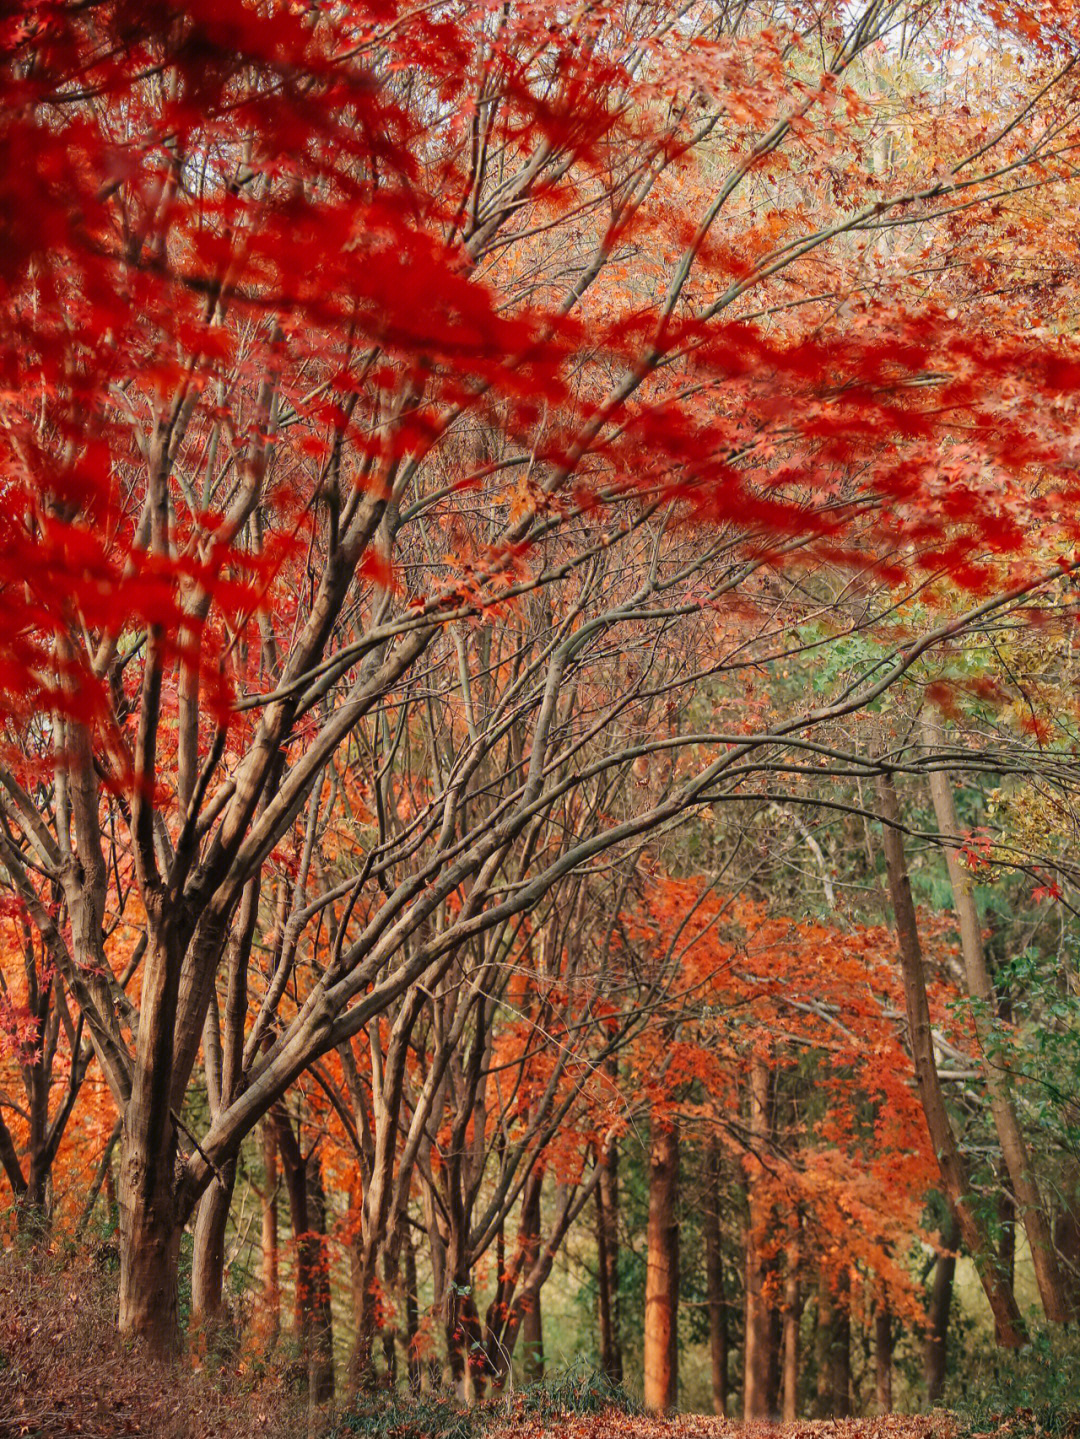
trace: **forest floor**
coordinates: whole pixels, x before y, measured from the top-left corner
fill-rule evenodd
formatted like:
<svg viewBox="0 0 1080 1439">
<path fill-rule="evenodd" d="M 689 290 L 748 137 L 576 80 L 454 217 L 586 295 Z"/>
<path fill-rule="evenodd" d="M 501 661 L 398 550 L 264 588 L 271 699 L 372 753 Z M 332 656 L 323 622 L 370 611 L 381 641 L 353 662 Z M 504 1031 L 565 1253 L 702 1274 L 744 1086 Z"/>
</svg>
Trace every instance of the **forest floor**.
<svg viewBox="0 0 1080 1439">
<path fill-rule="evenodd" d="M 591 1416 L 552 1416 L 524 1415 L 509 1419 L 505 1424 L 489 1423 L 484 1439 L 954 1439 L 959 1427 L 955 1419 L 940 1411 L 932 1415 L 895 1415 L 847 1420 L 807 1420 L 783 1425 L 763 1423 L 746 1423 L 699 1415 L 680 1415 L 659 1419 L 611 1411 Z"/>
</svg>

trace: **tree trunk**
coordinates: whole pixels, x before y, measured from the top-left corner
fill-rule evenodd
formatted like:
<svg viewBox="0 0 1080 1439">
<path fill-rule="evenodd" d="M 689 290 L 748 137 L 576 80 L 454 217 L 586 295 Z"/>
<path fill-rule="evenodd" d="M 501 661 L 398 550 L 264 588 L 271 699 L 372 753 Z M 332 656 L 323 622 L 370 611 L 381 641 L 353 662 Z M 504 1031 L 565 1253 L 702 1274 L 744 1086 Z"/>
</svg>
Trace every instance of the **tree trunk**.
<svg viewBox="0 0 1080 1439">
<path fill-rule="evenodd" d="M 1013 1105 L 1007 1073 L 993 1053 L 993 1021 L 997 1011 L 997 1001 L 984 950 L 981 927 L 971 874 L 963 867 L 955 844 L 945 845 L 945 857 L 959 929 L 969 997 L 973 1002 L 971 1014 L 994 1124 L 1017 1207 L 1018 1216 L 1026 1231 L 1043 1310 L 1050 1323 L 1067 1323 L 1070 1316 L 1066 1293 L 1055 1251 L 1050 1221 L 1033 1171 L 1030 1156 Z M 938 827 L 943 836 L 956 840 L 959 835 L 951 782 L 946 771 L 931 772 L 930 788 Z M 939 725 L 929 722 L 924 726 L 927 743 L 933 747 L 942 744 L 943 733 Z"/>
<path fill-rule="evenodd" d="M 623 1375 L 619 1307 L 618 1168 L 618 1148 L 615 1139 L 606 1139 L 602 1144 L 600 1156 L 601 1174 L 595 1196 L 598 1269 L 598 1301 L 600 1340 L 600 1359 L 602 1372 L 613 1384 L 621 1384 Z"/>
<path fill-rule="evenodd" d="M 816 1311 L 815 1344 L 816 1397 L 816 1418 L 829 1418 L 832 1412 L 832 1393 L 830 1363 L 834 1316 L 833 1297 L 828 1277 L 823 1271 L 819 1276 Z"/>
<path fill-rule="evenodd" d="M 830 1339 L 830 1361 L 829 1365 L 832 1412 L 833 1417 L 840 1418 L 848 1417 L 851 1412 L 851 1323 L 846 1291 L 838 1300 L 834 1307 Z"/>
<path fill-rule="evenodd" d="M 422 1364 L 418 1349 L 419 1315 L 417 1272 L 415 1250 L 410 1227 L 405 1223 L 403 1241 L 405 1260 L 405 1299 L 407 1362 L 410 1392 L 419 1395 L 422 1385 Z"/>
<path fill-rule="evenodd" d="M 784 1423 L 794 1423 L 798 1418 L 799 1339 L 802 1303 L 799 1279 L 799 1248 L 796 1243 L 788 1249 L 788 1262 L 784 1291 L 782 1350 L 782 1393 L 781 1418 Z"/>
<path fill-rule="evenodd" d="M 325 1201 L 317 1157 L 311 1154 L 304 1155 L 287 1114 L 280 1108 L 275 1114 L 275 1126 L 287 1189 L 294 1251 L 294 1306 L 295 1326 L 307 1364 L 309 1397 L 313 1403 L 320 1404 L 333 1397 L 334 1383 L 332 1331 L 328 1267 L 324 1244 L 325 1230 Z"/>
<path fill-rule="evenodd" d="M 1069 1296 L 1071 1310 L 1075 1320 L 1080 1320 L 1080 1166 L 1074 1161 L 1067 1161 L 1063 1201 L 1055 1221 L 1055 1243 L 1060 1257 Z"/>
<path fill-rule="evenodd" d="M 178 1303 L 179 1254 L 182 1225 L 178 1222 L 173 1185 L 176 1142 L 170 1121 L 165 1136 L 156 1136 L 145 1118 L 146 1110 L 141 1097 L 133 1094 L 126 1111 L 118 1192 L 120 1234 L 119 1326 L 121 1333 L 141 1342 L 155 1359 L 172 1360 L 179 1350 Z"/>
<path fill-rule="evenodd" d="M 204 1194 L 198 1205 L 194 1235 L 192 1279 L 192 1323 L 195 1328 L 213 1327 L 220 1322 L 223 1310 L 223 1276 L 226 1234 L 234 1187 L 236 1166 L 234 1161 L 222 1173 L 225 1184 L 215 1181 Z"/>
<path fill-rule="evenodd" d="M 769 1418 L 770 1317 L 765 1295 L 765 1264 L 761 1247 L 769 1226 L 769 1206 L 761 1191 L 762 1166 L 758 1157 L 768 1137 L 769 1068 L 763 1060 L 755 1059 L 751 1067 L 749 1089 L 749 1141 L 752 1152 L 747 1167 L 748 1223 L 746 1238 L 744 1380 L 743 1422 Z"/>
<path fill-rule="evenodd" d="M 770 1304 L 768 1308 L 767 1398 L 768 1414 L 771 1421 L 780 1415 L 782 1382 L 783 1378 L 782 1368 L 783 1316 L 782 1310 L 778 1305 Z"/>
<path fill-rule="evenodd" d="M 262 1259 L 262 1319 L 267 1349 L 273 1348 L 277 1343 L 280 1327 L 280 1291 L 277 1202 L 278 1174 L 277 1142 L 272 1122 L 268 1119 L 263 1121 L 261 1130 L 264 1177 L 264 1186 L 261 1197 L 262 1207 L 261 1245 Z"/>
<path fill-rule="evenodd" d="M 728 1346 L 727 1313 L 723 1268 L 722 1232 L 720 1223 L 721 1191 L 721 1154 L 719 1142 L 715 1138 L 710 1140 L 706 1155 L 705 1214 L 706 1278 L 709 1327 L 713 1410 L 717 1415 L 726 1416 L 728 1411 Z"/>
<path fill-rule="evenodd" d="M 677 1340 L 678 1250 L 677 1197 L 679 1157 L 678 1137 L 675 1128 L 653 1115 L 650 1150 L 644 1343 L 644 1403 L 649 1412 L 666 1413 L 674 1409 L 677 1398 Z"/>
<path fill-rule="evenodd" d="M 958 1147 L 946 1107 L 935 1060 L 933 1037 L 916 916 L 901 838 L 898 801 L 891 775 L 880 776 L 877 792 L 884 824 L 884 843 L 889 891 L 894 910 L 905 992 L 909 1037 L 920 1099 L 948 1201 L 957 1217 L 964 1241 L 975 1262 L 995 1320 L 999 1344 L 1017 1348 L 1025 1342 L 1025 1327 L 1012 1289 L 1000 1271 L 997 1256 L 983 1225 L 966 1200 L 970 1192 L 967 1170 Z"/>
<path fill-rule="evenodd" d="M 875 1308 L 874 1326 L 875 1378 L 875 1395 L 878 1412 L 884 1415 L 892 1413 L 893 1317 L 887 1304 L 879 1300 Z"/>
<path fill-rule="evenodd" d="M 543 1345 L 541 1290 L 527 1296 L 520 1327 L 523 1350 L 523 1367 L 526 1380 L 531 1383 L 542 1382 L 545 1367 Z M 523 1252 L 522 1268 L 526 1274 L 531 1273 L 540 1253 L 542 1218 L 542 1181 L 527 1186 L 523 1198 L 521 1221 L 518 1243 Z M 499 1370 L 509 1369 L 509 1359 L 505 1358 Z M 512 1337 L 504 1332 L 504 1340 Z"/>
<path fill-rule="evenodd" d="M 956 1263 L 956 1249 L 960 1240 L 960 1226 L 955 1216 L 951 1216 L 943 1237 L 943 1251 L 937 1258 L 929 1308 L 925 1358 L 925 1374 L 928 1402 L 932 1406 L 940 1402 L 944 1390 L 947 1356 L 947 1335 Z"/>
<path fill-rule="evenodd" d="M 523 1364 L 525 1377 L 528 1382 L 535 1383 L 543 1381 L 545 1369 L 541 1303 L 541 1297 L 539 1292 L 526 1308 L 522 1323 L 521 1329 L 523 1348 Z"/>
</svg>

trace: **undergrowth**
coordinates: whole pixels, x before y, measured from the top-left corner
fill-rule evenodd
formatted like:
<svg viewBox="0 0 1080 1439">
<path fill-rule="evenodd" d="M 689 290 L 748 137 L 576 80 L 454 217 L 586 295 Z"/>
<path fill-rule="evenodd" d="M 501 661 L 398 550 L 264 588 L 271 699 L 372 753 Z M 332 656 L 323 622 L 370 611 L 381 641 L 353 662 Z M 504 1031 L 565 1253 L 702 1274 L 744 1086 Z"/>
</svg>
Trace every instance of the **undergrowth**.
<svg viewBox="0 0 1080 1439">
<path fill-rule="evenodd" d="M 330 1439 L 362 1436 L 366 1439 L 483 1439 L 488 1431 L 519 1419 L 536 1418 L 544 1420 L 617 1412 L 629 1416 L 641 1411 L 625 1390 L 609 1381 L 603 1374 L 582 1365 L 572 1365 L 543 1381 L 506 1393 L 469 1408 L 443 1392 L 409 1395 L 394 1390 L 359 1397 L 339 1418 Z"/>
<path fill-rule="evenodd" d="M 970 1368 L 955 1407 L 963 1436 L 993 1435 L 997 1439 L 1080 1439 L 1080 1337 L 1076 1333 L 1039 1331 L 1033 1332 L 1029 1342 L 1019 1350 L 995 1349 L 982 1354 Z"/>
</svg>

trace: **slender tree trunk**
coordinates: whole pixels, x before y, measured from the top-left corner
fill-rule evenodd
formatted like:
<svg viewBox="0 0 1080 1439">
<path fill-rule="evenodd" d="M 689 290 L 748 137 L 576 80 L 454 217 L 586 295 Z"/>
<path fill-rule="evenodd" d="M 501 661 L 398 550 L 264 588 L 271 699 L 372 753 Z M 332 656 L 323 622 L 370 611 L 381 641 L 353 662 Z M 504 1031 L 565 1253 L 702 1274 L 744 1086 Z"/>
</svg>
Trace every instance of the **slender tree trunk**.
<svg viewBox="0 0 1080 1439">
<path fill-rule="evenodd" d="M 541 1299 L 541 1289 L 527 1297 L 520 1327 L 523 1350 L 523 1366 L 526 1379 L 533 1384 L 542 1381 L 545 1369 Z M 524 1200 L 521 1223 L 522 1231 L 518 1241 L 524 1250 L 523 1269 L 526 1274 L 531 1272 L 539 1256 L 542 1224 L 542 1181 L 527 1189 L 527 1211 Z M 509 1367 L 508 1360 L 504 1360 L 505 1367 Z"/>
<path fill-rule="evenodd" d="M 767 1399 L 767 1409 L 770 1420 L 776 1419 L 780 1413 L 783 1375 L 782 1369 L 783 1317 L 782 1307 L 771 1303 L 768 1307 Z"/>
<path fill-rule="evenodd" d="M 939 1403 L 944 1391 L 947 1357 L 947 1337 L 956 1263 L 956 1249 L 960 1240 L 960 1226 L 955 1216 L 951 1216 L 943 1237 L 943 1251 L 937 1258 L 930 1301 L 924 1363 L 928 1402 L 932 1406 Z"/>
<path fill-rule="evenodd" d="M 998 1251 L 998 1260 L 1001 1271 L 1010 1286 L 1015 1285 L 1016 1231 L 1016 1208 L 1011 1195 L 1008 1191 L 1008 1181 L 1006 1176 L 1001 1176 L 1001 1187 L 997 1203 L 997 1216 L 999 1228 Z M 1002 1343 L 1000 1336 L 996 1336 L 997 1342 Z"/>
<path fill-rule="evenodd" d="M 416 1258 L 415 1249 L 410 1228 L 405 1224 L 403 1241 L 405 1262 L 405 1304 L 407 1351 L 407 1361 L 410 1392 L 417 1394 L 421 1391 L 423 1367 L 418 1350 L 419 1312 Z"/>
<path fill-rule="evenodd" d="M 1055 1219 L 1055 1243 L 1059 1253 L 1069 1296 L 1071 1310 L 1075 1319 L 1080 1321 L 1080 1166 L 1074 1161 L 1066 1161 L 1063 1203 Z"/>
<path fill-rule="evenodd" d="M 541 1301 L 539 1292 L 526 1309 L 521 1326 L 523 1349 L 524 1373 L 527 1380 L 531 1383 L 541 1382 L 544 1378 L 545 1366 Z"/>
<path fill-rule="evenodd" d="M 887 1304 L 879 1300 L 875 1308 L 874 1321 L 875 1383 L 876 1402 L 879 1413 L 884 1415 L 892 1413 L 893 1317 Z"/>
<path fill-rule="evenodd" d="M 761 1152 L 768 1136 L 769 1067 L 763 1060 L 755 1059 L 751 1067 L 749 1087 L 749 1137 L 752 1153 L 748 1162 L 747 1183 L 749 1213 L 746 1240 L 744 1382 L 743 1420 L 765 1420 L 770 1416 L 769 1397 L 770 1317 L 765 1295 L 765 1264 L 761 1247 L 769 1226 L 769 1206 L 762 1194 L 761 1165 L 756 1156 Z"/>
<path fill-rule="evenodd" d="M 802 1302 L 799 1274 L 799 1248 L 797 1242 L 789 1246 L 784 1291 L 782 1354 L 782 1391 L 781 1418 L 784 1423 L 794 1423 L 798 1416 L 799 1342 Z"/>
<path fill-rule="evenodd" d="M 839 1418 L 848 1417 L 851 1412 L 851 1326 L 849 1303 L 849 1287 L 846 1281 L 835 1299 L 830 1337 L 829 1364 L 832 1416 Z"/>
<path fill-rule="evenodd" d="M 332 1398 L 334 1385 L 332 1331 L 328 1267 L 325 1246 L 325 1199 L 316 1155 L 304 1155 L 287 1115 L 278 1109 L 275 1125 L 288 1196 L 294 1251 L 294 1305 L 295 1325 L 308 1366 L 308 1395 L 315 1405 Z"/>
<path fill-rule="evenodd" d="M 221 1174 L 226 1184 L 216 1180 L 204 1193 L 197 1210 L 194 1238 L 192 1274 L 192 1325 L 197 1328 L 213 1328 L 221 1321 L 223 1310 L 223 1278 L 226 1234 L 235 1181 L 236 1165 L 232 1161 Z"/>
<path fill-rule="evenodd" d="M 598 1269 L 598 1302 L 600 1337 L 600 1356 L 602 1372 L 613 1384 L 621 1384 L 623 1376 L 619 1306 L 618 1166 L 618 1148 L 615 1139 L 607 1139 L 602 1144 L 600 1156 L 601 1174 L 595 1196 Z"/>
<path fill-rule="evenodd" d="M 677 1199 L 679 1156 L 678 1135 L 673 1127 L 654 1116 L 650 1146 L 649 1205 L 647 1239 L 648 1249 L 645 1300 L 644 1359 L 644 1403 L 649 1412 L 666 1413 L 674 1409 L 677 1398 L 677 1338 L 678 1248 Z"/>
<path fill-rule="evenodd" d="M 815 1339 L 816 1401 L 816 1418 L 829 1418 L 832 1413 L 832 1393 L 830 1361 L 834 1319 L 834 1308 L 832 1292 L 827 1275 L 823 1271 L 819 1276 L 817 1297 Z"/>
<path fill-rule="evenodd" d="M 261 1243 L 262 1263 L 262 1319 L 267 1347 L 271 1349 L 277 1344 L 280 1328 L 280 1291 L 277 1201 L 278 1171 L 277 1142 L 272 1122 L 267 1119 L 262 1122 L 261 1133 L 264 1176 L 264 1186 L 261 1197 L 262 1207 Z"/>
<path fill-rule="evenodd" d="M 889 889 L 894 911 L 905 991 L 909 1036 L 920 1099 L 948 1201 L 959 1220 L 963 1239 L 975 1262 L 995 1320 L 999 1344 L 1017 1348 L 1025 1341 L 1025 1327 L 1012 1289 L 1000 1271 L 997 1256 L 983 1225 L 966 1199 L 970 1192 L 967 1170 L 958 1147 L 946 1107 L 935 1060 L 933 1038 L 917 924 L 899 826 L 899 806 L 891 775 L 882 775 L 878 783 L 878 795 L 884 826 L 884 843 Z"/>
<path fill-rule="evenodd" d="M 1037 1284 L 1046 1319 L 1055 1323 L 1069 1322 L 1069 1305 L 1053 1242 L 1052 1229 L 1013 1104 L 1007 1074 L 994 1054 L 992 1025 L 998 1006 L 982 940 L 982 929 L 970 873 L 963 866 L 955 845 L 945 846 L 945 856 L 959 929 L 973 1025 L 982 1060 L 982 1068 L 994 1124 L 1020 1219 L 1027 1234 Z M 951 780 L 945 771 L 931 772 L 930 787 L 938 827 L 943 836 L 956 840 L 959 835 Z M 944 736 L 939 726 L 929 721 L 925 726 L 926 741 L 932 747 L 941 746 Z"/>
<path fill-rule="evenodd" d="M 724 1281 L 721 1218 L 721 1152 L 719 1143 L 715 1138 L 710 1140 L 706 1153 L 706 1200 L 704 1217 L 705 1229 L 707 1298 L 709 1322 L 712 1394 L 714 1413 L 725 1417 L 728 1412 L 728 1343 L 727 1310 Z"/>
</svg>

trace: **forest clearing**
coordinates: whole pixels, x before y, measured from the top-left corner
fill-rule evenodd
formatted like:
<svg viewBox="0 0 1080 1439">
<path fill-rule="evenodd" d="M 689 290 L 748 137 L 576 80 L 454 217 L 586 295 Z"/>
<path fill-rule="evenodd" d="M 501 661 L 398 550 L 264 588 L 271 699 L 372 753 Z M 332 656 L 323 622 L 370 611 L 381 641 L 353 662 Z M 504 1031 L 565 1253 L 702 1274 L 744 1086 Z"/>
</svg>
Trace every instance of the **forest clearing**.
<svg viewBox="0 0 1080 1439">
<path fill-rule="evenodd" d="M 1058 0 L 11 0 L 0 6 L 0 1435 L 118 1434 L 499 1439 L 499 1434 L 728 1435 L 734 1422 L 794 1435 L 1056 1438 L 1080 1428 L 1080 227 L 1080 6 Z"/>
</svg>

